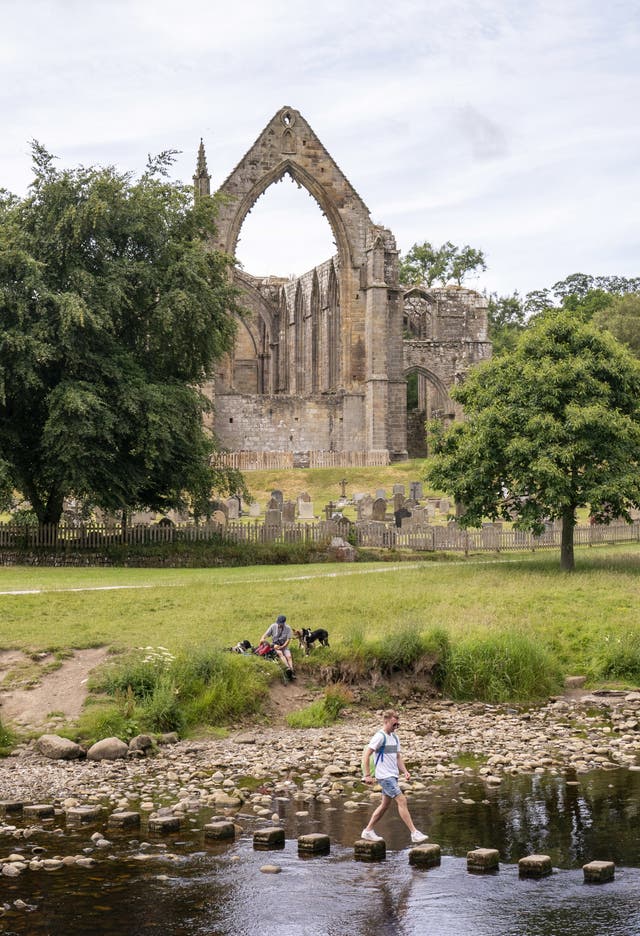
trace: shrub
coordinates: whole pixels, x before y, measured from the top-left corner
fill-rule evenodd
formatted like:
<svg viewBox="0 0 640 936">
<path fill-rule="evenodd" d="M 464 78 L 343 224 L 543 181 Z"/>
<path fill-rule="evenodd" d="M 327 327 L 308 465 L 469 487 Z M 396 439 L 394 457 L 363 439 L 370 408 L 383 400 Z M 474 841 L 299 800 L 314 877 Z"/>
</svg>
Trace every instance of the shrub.
<svg viewBox="0 0 640 936">
<path fill-rule="evenodd" d="M 506 633 L 495 635 L 469 637 L 451 646 L 443 674 L 443 689 L 451 698 L 462 700 L 471 700 L 475 699 L 492 702 L 541 698 L 558 691 L 562 684 L 562 671 L 548 650 L 526 635 Z"/>
<path fill-rule="evenodd" d="M 295 728 L 325 727 L 335 723 L 339 718 L 341 710 L 352 701 L 353 697 L 351 693 L 343 687 L 333 686 L 326 689 L 323 697 L 317 700 L 304 709 L 289 714 L 286 719 L 289 726 Z"/>
<path fill-rule="evenodd" d="M 0 756 L 4 756 L 8 754 L 12 747 L 15 741 L 15 739 L 11 731 L 8 730 L 0 719 Z"/>
</svg>

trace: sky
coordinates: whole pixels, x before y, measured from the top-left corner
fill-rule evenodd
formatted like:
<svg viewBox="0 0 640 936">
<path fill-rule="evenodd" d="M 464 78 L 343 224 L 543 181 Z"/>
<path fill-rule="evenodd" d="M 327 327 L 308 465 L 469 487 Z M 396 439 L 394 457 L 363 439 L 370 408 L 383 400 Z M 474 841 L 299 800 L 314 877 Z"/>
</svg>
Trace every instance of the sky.
<svg viewBox="0 0 640 936">
<path fill-rule="evenodd" d="M 37 139 L 59 157 L 61 166 L 113 164 L 123 171 L 143 172 L 148 154 L 176 148 L 175 179 L 191 184 L 199 141 L 203 137 L 213 189 L 222 183 L 282 105 L 300 111 L 369 208 L 373 221 L 391 229 L 402 253 L 418 242 L 469 244 L 484 251 L 488 270 L 465 284 L 502 295 L 547 287 L 573 273 L 640 276 L 640 0 L 396 0 L 389 2 L 354 0 L 225 0 L 0 0 L 0 186 L 25 196 L 31 177 L 29 140 Z M 287 275 L 303 273 L 335 252 L 329 228 L 313 198 L 286 179 L 266 190 L 243 225 L 237 255 L 249 273 Z"/>
</svg>

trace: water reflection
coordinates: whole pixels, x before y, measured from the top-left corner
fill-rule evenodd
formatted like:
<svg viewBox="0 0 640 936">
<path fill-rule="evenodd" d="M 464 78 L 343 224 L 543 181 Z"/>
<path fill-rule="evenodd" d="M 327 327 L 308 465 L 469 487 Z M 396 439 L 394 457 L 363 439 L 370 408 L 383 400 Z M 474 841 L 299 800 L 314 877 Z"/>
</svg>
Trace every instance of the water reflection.
<svg viewBox="0 0 640 936">
<path fill-rule="evenodd" d="M 368 802 L 354 810 L 344 809 L 339 800 L 330 808 L 311 802 L 307 816 L 297 816 L 295 803 L 275 801 L 288 833 L 285 850 L 272 853 L 254 852 L 249 834 L 228 847 L 204 844 L 199 830 L 152 842 L 142 861 L 139 842 L 109 833 L 113 849 L 90 870 L 71 869 L 55 872 L 25 872 L 17 879 L 3 878 L 1 902 L 7 907 L 18 897 L 35 908 L 31 911 L 11 909 L 0 921 L 0 932 L 20 936 L 141 936 L 158 932 L 170 936 L 296 936 L 380 934 L 454 936 L 632 936 L 640 933 L 640 913 L 637 896 L 640 879 L 639 817 L 640 774 L 623 770 L 580 777 L 576 786 L 570 778 L 539 776 L 507 780 L 497 789 L 471 778 L 436 786 L 426 794 L 412 799 L 412 813 L 418 825 L 443 847 L 443 866 L 424 872 L 408 866 L 408 834 L 395 815 L 387 816 L 379 826 L 389 846 L 385 863 L 368 865 L 353 861 L 352 847 L 372 807 Z M 44 846 L 47 855 L 76 853 L 86 846 L 94 827 L 58 833 L 53 829 L 25 842 L 8 838 L 1 843 L 2 854 Z M 478 845 L 500 849 L 501 871 L 488 877 L 467 874 L 465 853 Z M 530 852 L 550 853 L 556 872 L 542 881 L 518 880 L 516 860 Z M 332 835 L 331 855 L 303 860 L 297 856 L 297 835 L 319 829 Z M 616 881 L 603 886 L 583 885 L 581 864 L 599 858 L 616 861 Z M 268 862 L 281 866 L 281 875 L 263 875 L 259 869 Z M 256 820 L 246 819 L 248 831 Z"/>
</svg>

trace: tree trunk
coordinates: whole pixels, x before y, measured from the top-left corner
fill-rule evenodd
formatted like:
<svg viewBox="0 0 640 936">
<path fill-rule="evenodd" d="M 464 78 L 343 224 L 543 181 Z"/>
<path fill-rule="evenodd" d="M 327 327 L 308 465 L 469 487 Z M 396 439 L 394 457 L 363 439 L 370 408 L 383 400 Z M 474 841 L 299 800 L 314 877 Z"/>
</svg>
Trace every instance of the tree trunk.
<svg viewBox="0 0 640 936">
<path fill-rule="evenodd" d="M 561 555 L 560 560 L 561 568 L 565 571 L 573 571 L 575 567 L 574 556 L 574 529 L 576 521 L 576 509 L 574 505 L 567 505 L 562 511 Z"/>
<path fill-rule="evenodd" d="M 62 513 L 64 498 L 61 492 L 57 490 L 50 491 L 46 501 L 42 515 L 39 519 L 44 524 L 59 525 Z"/>
</svg>

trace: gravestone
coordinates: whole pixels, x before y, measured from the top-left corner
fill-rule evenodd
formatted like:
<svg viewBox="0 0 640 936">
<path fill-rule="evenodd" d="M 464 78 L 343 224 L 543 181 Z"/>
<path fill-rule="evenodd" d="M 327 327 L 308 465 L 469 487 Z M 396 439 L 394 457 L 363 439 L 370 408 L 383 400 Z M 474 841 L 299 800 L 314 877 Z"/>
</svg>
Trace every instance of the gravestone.
<svg viewBox="0 0 640 936">
<path fill-rule="evenodd" d="M 435 518 L 436 510 L 433 504 L 427 504 L 425 509 L 426 513 L 427 519 L 431 519 Z"/>
<path fill-rule="evenodd" d="M 272 490 L 271 494 L 271 498 L 277 501 L 278 507 L 273 509 L 282 509 L 284 501 L 283 491 L 275 489 L 277 490 Z"/>
<path fill-rule="evenodd" d="M 378 489 L 375 494 L 376 499 L 385 499 L 386 501 L 386 491 L 383 489 Z"/>
<path fill-rule="evenodd" d="M 405 488 L 404 484 L 394 484 L 393 487 L 393 493 L 394 495 L 398 494 L 405 495 Z"/>
<path fill-rule="evenodd" d="M 402 507 L 394 512 L 395 523 L 398 528 L 402 527 L 404 522 L 408 520 L 412 517 L 412 513 L 404 507 Z"/>
<path fill-rule="evenodd" d="M 450 509 L 450 502 L 448 498 L 440 498 L 439 509 L 442 514 L 443 513 L 448 514 Z"/>
<path fill-rule="evenodd" d="M 310 501 L 301 501 L 298 505 L 298 511 L 299 519 L 304 520 L 310 520 L 314 519 L 314 504 Z"/>
<path fill-rule="evenodd" d="M 413 522 L 415 526 L 425 526 L 428 522 L 428 517 L 427 508 L 421 507 L 416 506 L 412 511 Z"/>
<path fill-rule="evenodd" d="M 385 498 L 378 498 L 373 502 L 372 509 L 372 519 L 375 521 L 384 521 L 386 516 L 387 503 Z"/>
<path fill-rule="evenodd" d="M 410 495 L 411 499 L 418 501 L 422 500 L 423 494 L 423 487 L 422 482 L 418 481 L 410 483 Z"/>
<path fill-rule="evenodd" d="M 255 500 L 249 507 L 249 517 L 255 518 L 259 517 L 261 513 L 261 509 L 260 504 Z"/>
<path fill-rule="evenodd" d="M 284 501 L 282 509 L 282 518 L 283 522 L 290 523 L 295 522 L 295 506 L 294 502 L 290 501 Z"/>
<path fill-rule="evenodd" d="M 227 516 L 229 520 L 234 520 L 238 519 L 240 514 L 239 507 L 238 499 L 235 497 L 231 497 L 226 501 L 226 505 L 228 510 Z"/>
<path fill-rule="evenodd" d="M 404 497 L 404 493 L 399 492 L 395 492 L 393 496 L 393 509 L 394 513 L 398 511 L 403 507 L 405 498 Z"/>
<path fill-rule="evenodd" d="M 215 510 L 212 515 L 212 522 L 225 526 L 227 521 L 227 518 L 224 512 L 220 510 Z"/>
<path fill-rule="evenodd" d="M 282 511 L 273 509 L 268 509 L 265 514 L 265 525 L 282 526 Z"/>
<path fill-rule="evenodd" d="M 363 521 L 372 519 L 373 498 L 367 493 L 357 504 L 357 519 Z"/>
<path fill-rule="evenodd" d="M 308 492 L 304 491 L 298 494 L 297 499 L 298 502 L 309 502 L 311 501 L 311 497 Z"/>
<path fill-rule="evenodd" d="M 354 493 L 352 498 L 354 503 L 356 505 L 364 499 L 367 495 L 363 492 L 358 492 Z"/>
<path fill-rule="evenodd" d="M 282 506 L 281 502 L 277 499 L 273 497 L 271 497 L 268 502 L 266 506 L 266 510 L 281 510 Z"/>
<path fill-rule="evenodd" d="M 211 506 L 213 511 L 220 511 L 224 513 L 226 519 L 228 516 L 228 508 L 225 502 L 216 500 L 213 501 Z"/>
</svg>

